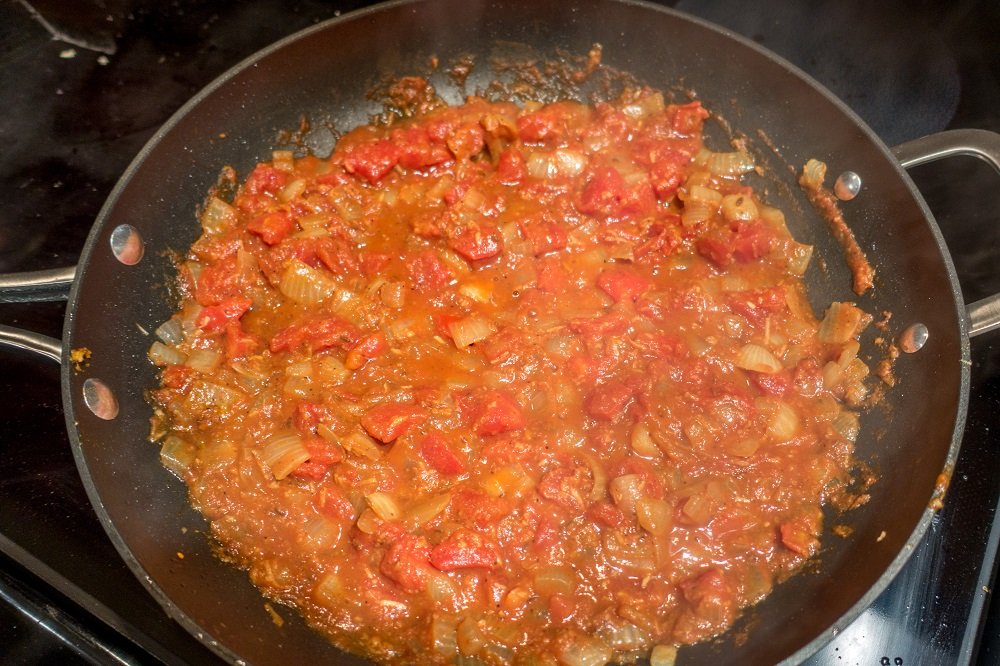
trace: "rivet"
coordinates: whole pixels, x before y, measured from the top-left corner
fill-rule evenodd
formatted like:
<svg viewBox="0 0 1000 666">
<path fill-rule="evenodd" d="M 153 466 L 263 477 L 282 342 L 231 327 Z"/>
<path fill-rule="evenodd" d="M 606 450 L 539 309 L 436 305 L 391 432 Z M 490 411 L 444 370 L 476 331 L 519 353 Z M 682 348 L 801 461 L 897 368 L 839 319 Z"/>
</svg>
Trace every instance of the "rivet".
<svg viewBox="0 0 1000 666">
<path fill-rule="evenodd" d="M 899 338 L 899 345 L 902 350 L 907 353 L 913 353 L 920 350 L 926 343 L 929 337 L 929 331 L 925 324 L 919 323 L 915 323 L 905 329 L 901 334 Z"/>
<path fill-rule="evenodd" d="M 103 381 L 93 378 L 87 378 L 83 384 L 82 391 L 84 403 L 92 413 L 104 420 L 113 420 L 118 416 L 119 406 L 113 392 Z"/>
<path fill-rule="evenodd" d="M 110 244 L 113 255 L 122 263 L 129 266 L 137 264 L 142 258 L 144 254 L 144 243 L 137 229 L 128 224 L 121 224 L 112 231 L 110 238 Z"/>
<path fill-rule="evenodd" d="M 859 175 L 852 171 L 844 171 L 836 180 L 834 186 L 834 192 L 838 199 L 844 201 L 848 201 L 856 197 L 860 191 L 862 186 L 862 181 Z"/>
</svg>

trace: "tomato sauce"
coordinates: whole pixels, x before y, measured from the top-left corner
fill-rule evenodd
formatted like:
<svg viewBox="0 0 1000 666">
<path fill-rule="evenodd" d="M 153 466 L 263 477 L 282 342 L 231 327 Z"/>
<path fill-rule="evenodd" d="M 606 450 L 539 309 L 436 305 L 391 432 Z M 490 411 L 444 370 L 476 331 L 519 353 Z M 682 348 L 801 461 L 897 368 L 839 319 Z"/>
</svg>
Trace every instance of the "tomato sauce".
<svg viewBox="0 0 1000 666">
<path fill-rule="evenodd" d="M 856 337 L 869 319 L 850 303 L 836 303 L 821 321 L 811 312 L 802 279 L 812 249 L 791 238 L 780 212 L 764 204 L 741 177 L 754 167 L 748 154 L 706 149 L 700 132 L 708 114 L 697 102 L 673 106 L 651 90 L 632 90 L 613 103 L 516 106 L 473 98 L 384 126 L 365 126 L 346 135 L 326 159 L 280 151 L 254 169 L 230 201 L 211 195 L 200 217 L 204 231 L 180 268 L 183 303 L 149 353 L 162 370 L 154 424 L 165 464 L 187 482 L 193 504 L 205 515 L 227 558 L 245 569 L 266 596 L 295 608 L 317 629 L 344 648 L 385 663 L 592 664 L 636 659 L 716 636 L 819 550 L 823 505 L 847 490 L 867 368 L 857 357 Z"/>
</svg>

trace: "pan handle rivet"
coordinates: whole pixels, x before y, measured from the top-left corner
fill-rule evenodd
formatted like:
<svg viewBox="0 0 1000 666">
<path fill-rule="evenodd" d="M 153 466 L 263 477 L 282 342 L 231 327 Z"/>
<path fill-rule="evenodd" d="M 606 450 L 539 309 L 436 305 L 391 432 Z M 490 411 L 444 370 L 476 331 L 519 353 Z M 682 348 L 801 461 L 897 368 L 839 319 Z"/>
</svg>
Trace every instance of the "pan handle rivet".
<svg viewBox="0 0 1000 666">
<path fill-rule="evenodd" d="M 144 252 L 144 243 L 137 229 L 128 224 L 121 224 L 112 231 L 110 238 L 110 244 L 113 255 L 123 264 L 131 266 L 136 264 L 142 259 Z"/>
<path fill-rule="evenodd" d="M 845 201 L 849 201 L 857 196 L 861 189 L 862 181 L 859 175 L 852 171 L 844 171 L 836 180 L 834 186 L 834 192 L 838 199 Z"/>
<path fill-rule="evenodd" d="M 905 329 L 901 334 L 899 338 L 899 344 L 901 349 L 907 353 L 913 353 L 920 350 L 926 343 L 929 337 L 929 332 L 925 324 L 919 323 L 915 323 Z"/>
<path fill-rule="evenodd" d="M 118 402 L 110 388 L 101 380 L 93 378 L 87 378 L 83 384 L 82 391 L 84 403 L 91 412 L 100 418 L 106 420 L 112 420 L 117 417 L 119 410 Z"/>
</svg>

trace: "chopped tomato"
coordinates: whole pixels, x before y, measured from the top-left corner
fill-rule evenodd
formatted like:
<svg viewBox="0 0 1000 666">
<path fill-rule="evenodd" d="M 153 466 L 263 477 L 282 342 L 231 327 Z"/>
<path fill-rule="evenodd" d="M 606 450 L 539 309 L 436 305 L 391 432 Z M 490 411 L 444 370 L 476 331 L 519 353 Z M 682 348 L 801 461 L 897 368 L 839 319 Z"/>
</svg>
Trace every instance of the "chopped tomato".
<svg viewBox="0 0 1000 666">
<path fill-rule="evenodd" d="M 678 105 L 669 107 L 668 112 L 670 116 L 672 128 L 678 133 L 688 135 L 700 133 L 704 120 L 708 118 L 709 114 L 707 110 L 702 106 L 700 102 L 696 101 L 683 105 Z"/>
<path fill-rule="evenodd" d="M 372 277 L 378 275 L 392 259 L 391 255 L 385 253 L 371 252 L 365 252 L 361 254 L 360 262 L 363 273 L 368 277 Z"/>
<path fill-rule="evenodd" d="M 184 392 L 194 377 L 194 370 L 184 365 L 171 365 L 165 367 L 161 373 L 161 384 L 166 388 Z"/>
<path fill-rule="evenodd" d="M 641 295 L 653 287 L 652 281 L 632 268 L 621 266 L 604 269 L 597 277 L 597 286 L 617 302 L 625 300 L 634 301 Z"/>
<path fill-rule="evenodd" d="M 382 573 L 400 586 L 404 591 L 413 593 L 421 591 L 426 588 L 426 575 L 430 570 L 431 546 L 425 537 L 408 534 L 404 534 L 391 544 L 382 558 L 379 569 Z"/>
<path fill-rule="evenodd" d="M 356 275 L 361 271 L 361 266 L 351 244 L 345 240 L 338 238 L 322 238 L 316 244 L 315 249 L 317 257 L 334 274 L 343 277 Z"/>
<path fill-rule="evenodd" d="M 569 277 L 567 272 L 557 257 L 550 257 L 540 260 L 536 265 L 536 285 L 539 290 L 553 294 L 559 293 L 565 290 L 569 284 Z"/>
<path fill-rule="evenodd" d="M 588 507 L 586 514 L 593 521 L 606 526 L 616 528 L 625 526 L 629 522 L 623 511 L 609 501 L 605 500 L 593 504 Z"/>
<path fill-rule="evenodd" d="M 222 260 L 217 263 L 208 265 L 203 268 L 198 279 L 196 290 L 196 300 L 203 306 L 217 305 L 226 299 L 242 295 L 242 290 L 241 278 L 237 262 L 237 257 L 233 255 Z"/>
<path fill-rule="evenodd" d="M 195 325 L 204 332 L 210 334 L 222 332 L 230 322 L 237 320 L 249 310 L 253 303 L 251 299 L 243 297 L 234 297 L 223 300 L 216 305 L 204 307 L 195 319 Z"/>
<path fill-rule="evenodd" d="M 655 209 L 655 198 L 652 187 L 647 179 L 631 185 L 627 185 L 621 173 L 613 166 L 592 167 L 577 206 L 582 213 L 613 219 L 630 219 Z"/>
<path fill-rule="evenodd" d="M 417 126 L 394 130 L 391 135 L 392 140 L 398 150 L 400 166 L 410 169 L 420 169 L 444 163 L 452 158 L 450 151 L 442 142 L 432 141 L 426 128 Z"/>
<path fill-rule="evenodd" d="M 327 422 L 333 420 L 333 414 L 331 409 L 323 404 L 307 401 L 301 401 L 296 406 L 295 412 L 293 416 L 293 424 L 298 432 L 305 437 L 310 437 L 315 434 L 316 427 L 321 423 Z"/>
<path fill-rule="evenodd" d="M 526 423 L 519 404 L 509 393 L 501 390 L 489 390 L 474 399 L 468 409 L 472 426 L 476 433 L 482 436 L 494 435 L 523 428 Z"/>
<path fill-rule="evenodd" d="M 422 458 L 433 468 L 442 474 L 449 475 L 462 474 L 465 470 L 465 466 L 462 461 L 453 451 L 444 437 L 437 432 L 428 434 L 422 438 L 419 444 L 419 451 Z"/>
<path fill-rule="evenodd" d="M 482 151 L 485 144 L 485 136 L 482 127 L 478 122 L 464 124 L 456 128 L 448 135 L 446 142 L 449 150 L 454 154 L 457 159 L 468 159 Z"/>
<path fill-rule="evenodd" d="M 258 164 L 248 178 L 243 188 L 244 192 L 252 195 L 267 194 L 273 194 L 281 190 L 289 181 L 290 175 L 286 172 L 264 164 Z"/>
<path fill-rule="evenodd" d="M 373 142 L 363 143 L 352 146 L 344 158 L 344 167 L 349 173 L 361 175 L 371 184 L 377 183 L 389 173 L 396 165 L 400 158 L 399 148 L 392 142 L 388 140 L 379 140 Z"/>
<path fill-rule="evenodd" d="M 452 276 L 450 271 L 432 250 L 425 250 L 411 257 L 406 265 L 411 287 L 420 292 L 429 293 L 437 292 L 451 282 Z"/>
<path fill-rule="evenodd" d="M 449 239 L 449 247 L 468 260 L 472 261 L 486 259 L 496 256 L 501 253 L 503 246 L 502 237 L 497 229 L 489 225 L 478 225 L 469 227 Z"/>
<path fill-rule="evenodd" d="M 410 428 L 424 422 L 428 416 L 426 410 L 412 405 L 397 403 L 388 403 L 374 407 L 367 411 L 361 419 L 361 425 L 372 437 L 384 443 L 390 443 L 407 432 Z"/>
<path fill-rule="evenodd" d="M 524 158 L 521 152 L 516 149 L 510 148 L 501 153 L 497 164 L 497 168 L 496 172 L 498 180 L 505 185 L 513 186 L 521 183 L 524 179 L 526 175 L 526 166 Z"/>
<path fill-rule="evenodd" d="M 329 484 L 319 488 L 312 499 L 312 504 L 318 513 L 336 520 L 354 520 L 356 512 L 354 507 L 337 485 Z"/>
<path fill-rule="evenodd" d="M 768 316 L 788 309 L 784 287 L 779 286 L 729 293 L 727 301 L 732 311 L 742 315 L 751 323 L 756 326 L 760 326 L 764 324 Z"/>
<path fill-rule="evenodd" d="M 588 413 L 598 420 L 615 422 L 620 421 L 628 407 L 634 399 L 634 389 L 623 382 L 609 382 L 594 388 L 586 402 L 585 406 Z"/>
<path fill-rule="evenodd" d="M 307 460 L 290 472 L 290 476 L 298 478 L 318 481 L 324 478 L 329 468 L 329 465 L 324 464 Z"/>
<path fill-rule="evenodd" d="M 771 252 L 775 241 L 774 232 L 763 223 L 757 220 L 738 222 L 716 231 L 711 235 L 698 239 L 696 246 L 698 252 L 720 267 L 725 267 L 735 262 L 746 263 L 764 256 Z"/>
<path fill-rule="evenodd" d="M 349 350 L 358 343 L 360 335 L 357 329 L 351 324 L 336 317 L 330 317 L 309 320 L 305 322 L 294 324 L 279 331 L 271 340 L 269 346 L 271 353 L 277 353 L 296 349 L 306 343 L 313 352 L 333 347 Z"/>
<path fill-rule="evenodd" d="M 519 223 L 522 232 L 532 247 L 533 253 L 537 256 L 560 250 L 566 248 L 568 243 L 568 237 L 564 226 L 558 223 L 549 221 L 540 221 L 534 222 L 523 220 Z"/>
<path fill-rule="evenodd" d="M 467 529 L 461 528 L 452 533 L 442 542 L 433 548 L 430 554 L 430 562 L 436 568 L 442 571 L 449 571 L 470 568 L 484 568 L 491 569 L 497 567 L 500 563 L 500 554 L 498 546 L 489 538 L 477 532 Z"/>
<path fill-rule="evenodd" d="M 231 360 L 243 358 L 260 348 L 262 342 L 259 337 L 243 330 L 241 323 L 238 321 L 231 321 L 226 324 L 225 331 L 225 354 L 227 359 Z"/>
<path fill-rule="evenodd" d="M 781 396 L 785 394 L 792 386 L 792 380 L 791 373 L 787 370 L 782 370 L 781 372 L 772 374 L 746 371 L 751 380 L 762 392 L 770 395 Z"/>
<path fill-rule="evenodd" d="M 385 335 L 380 331 L 363 338 L 353 349 L 348 352 L 345 361 L 345 366 L 350 370 L 355 370 L 360 368 L 369 360 L 376 358 L 380 355 L 388 348 Z"/>
<path fill-rule="evenodd" d="M 268 245 L 276 245 L 286 238 L 296 227 L 296 221 L 285 211 L 276 211 L 255 217 L 246 226 L 247 230 L 257 235 Z"/>
</svg>

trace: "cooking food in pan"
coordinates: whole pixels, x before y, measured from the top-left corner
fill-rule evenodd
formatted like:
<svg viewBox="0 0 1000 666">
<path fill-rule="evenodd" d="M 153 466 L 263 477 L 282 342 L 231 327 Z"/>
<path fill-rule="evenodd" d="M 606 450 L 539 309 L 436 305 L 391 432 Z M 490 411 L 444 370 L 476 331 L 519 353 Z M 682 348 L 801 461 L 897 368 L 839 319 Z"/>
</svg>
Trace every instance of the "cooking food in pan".
<svg viewBox="0 0 1000 666">
<path fill-rule="evenodd" d="M 310 624 L 343 648 L 384 663 L 500 663 L 593 665 L 649 657 L 655 665 L 672 663 L 677 647 L 713 638 L 806 562 L 821 547 L 824 505 L 848 506 L 859 410 L 868 394 L 857 336 L 871 318 L 850 302 L 836 302 L 814 314 L 802 279 L 813 249 L 792 239 L 782 214 L 744 181 L 755 162 L 739 145 L 706 146 L 701 133 L 708 112 L 697 102 L 669 103 L 660 92 L 636 87 L 610 102 L 505 103 L 474 98 L 457 107 L 426 101 L 414 115 L 358 128 L 342 137 L 328 158 L 280 150 L 241 180 L 228 170 L 200 213 L 203 234 L 179 263 L 181 307 L 158 331 L 149 355 L 161 369 L 153 428 L 165 464 L 188 484 L 192 502 L 208 518 L 222 557 L 245 569 L 266 597 L 298 609 Z M 411 78 L 400 85 L 426 93 L 426 82 Z"/>
</svg>

